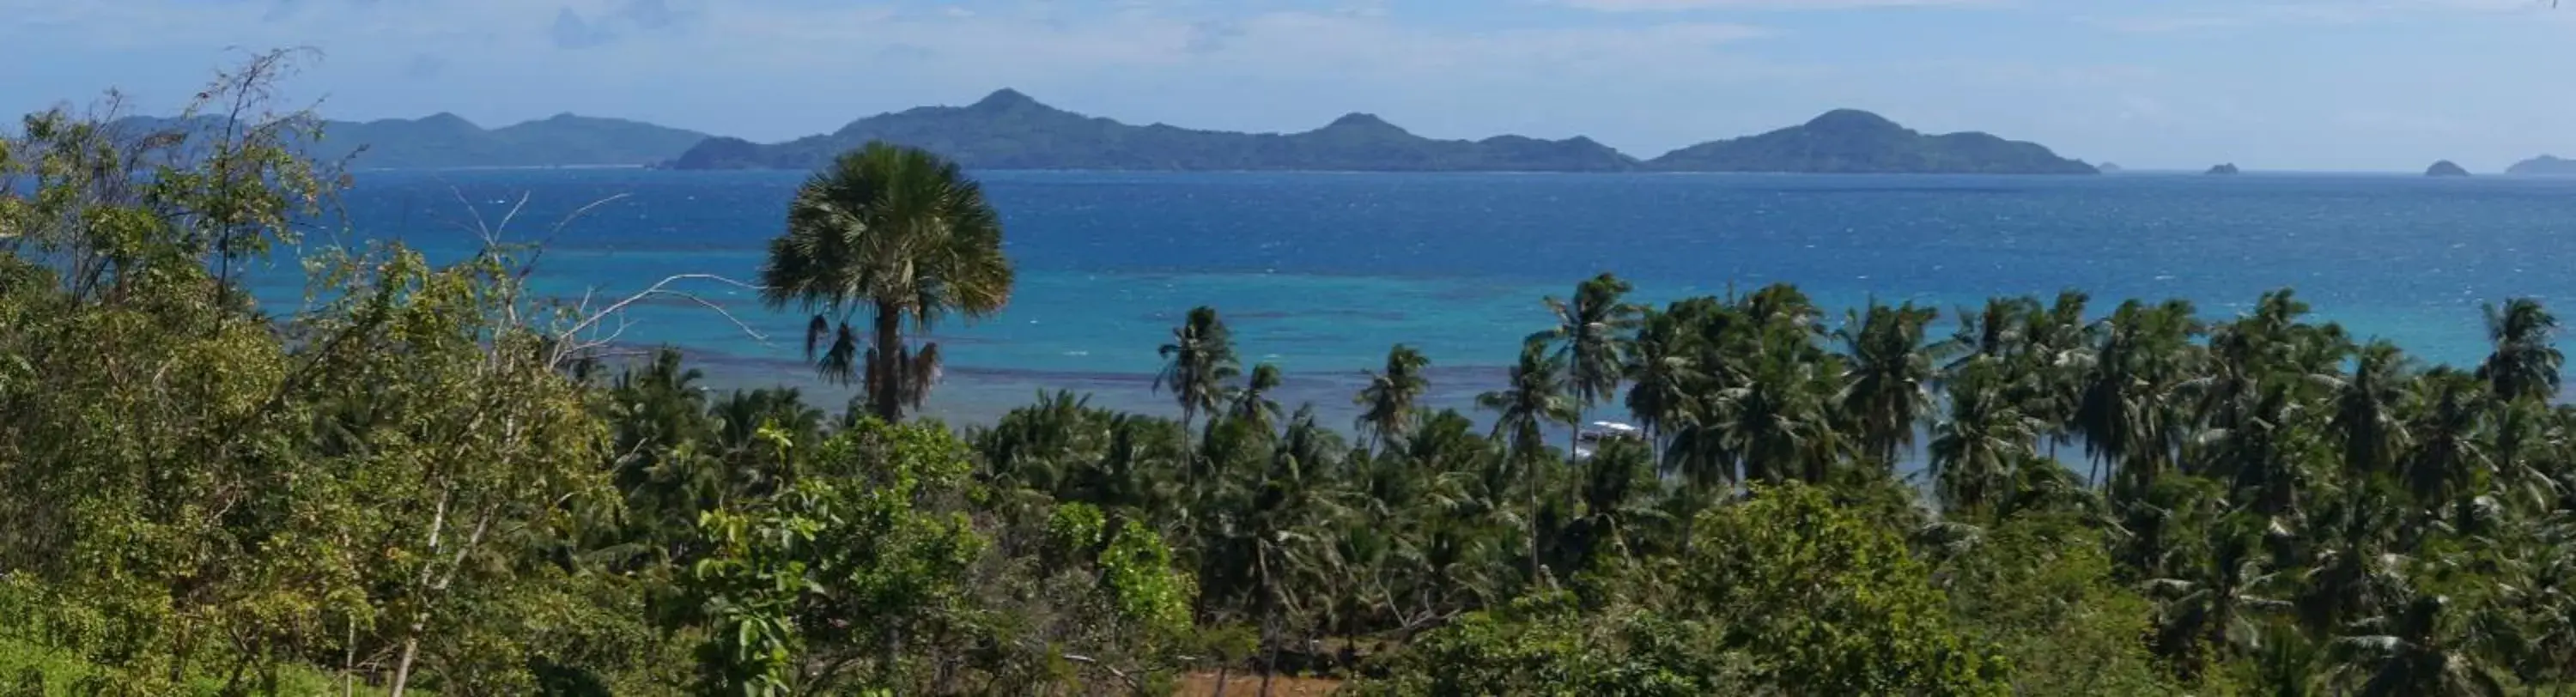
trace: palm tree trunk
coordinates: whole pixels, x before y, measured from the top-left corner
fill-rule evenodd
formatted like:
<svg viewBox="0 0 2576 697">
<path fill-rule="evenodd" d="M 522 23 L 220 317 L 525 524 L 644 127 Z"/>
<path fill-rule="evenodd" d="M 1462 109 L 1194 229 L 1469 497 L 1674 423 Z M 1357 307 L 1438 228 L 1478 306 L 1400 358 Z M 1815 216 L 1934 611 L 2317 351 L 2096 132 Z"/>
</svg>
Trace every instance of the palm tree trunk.
<svg viewBox="0 0 2576 697">
<path fill-rule="evenodd" d="M 1533 456 L 1523 455 L 1528 471 L 1526 476 L 1528 509 L 1525 513 L 1528 531 L 1527 541 L 1530 569 L 1529 583 L 1534 587 L 1539 583 L 1542 576 L 1542 566 L 1539 548 L 1539 487 L 1537 461 Z"/>
<path fill-rule="evenodd" d="M 902 392 L 903 379 L 901 323 L 902 316 L 899 309 L 888 303 L 879 301 L 874 308 L 874 350 L 869 358 L 867 387 L 874 412 L 881 419 L 890 424 L 901 421 L 903 407 Z"/>
</svg>

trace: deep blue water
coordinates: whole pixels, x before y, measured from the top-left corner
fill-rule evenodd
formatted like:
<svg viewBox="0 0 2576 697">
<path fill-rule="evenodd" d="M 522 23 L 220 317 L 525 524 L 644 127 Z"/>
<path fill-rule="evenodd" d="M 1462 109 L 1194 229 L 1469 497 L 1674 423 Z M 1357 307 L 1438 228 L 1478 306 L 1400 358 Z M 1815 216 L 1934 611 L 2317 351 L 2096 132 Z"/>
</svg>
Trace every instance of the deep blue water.
<svg viewBox="0 0 2576 697">
<path fill-rule="evenodd" d="M 2471 362 L 2483 353 L 2479 304 L 2516 296 L 2576 298 L 2576 180 L 2333 175 L 2127 175 L 2079 178 L 1895 176 L 989 172 L 981 175 L 1003 219 L 1021 280 L 1008 311 L 988 322 L 937 327 L 951 369 L 932 410 L 958 420 L 982 420 L 1054 387 L 1095 393 L 1095 404 L 1168 411 L 1148 387 L 1169 327 L 1194 304 L 1218 307 L 1247 362 L 1272 361 L 1288 372 L 1287 402 L 1314 401 L 1334 424 L 1349 419 L 1351 395 L 1393 342 L 1414 343 L 1434 359 L 1434 401 L 1463 407 L 1472 394 L 1495 387 L 1520 338 L 1547 323 L 1540 299 L 1604 269 L 1634 280 L 1644 301 L 1794 281 L 1829 306 L 1912 299 L 1955 309 L 1997 294 L 2052 295 L 2063 287 L 2091 290 L 2101 311 L 2128 297 L 2193 299 L 2209 317 L 2232 315 L 2269 288 L 2293 287 L 2324 316 L 2437 361 Z M 360 236 L 395 237 L 450 259 L 476 246 L 475 214 L 492 226 L 523 194 L 528 200 L 506 237 L 547 243 L 537 280 L 550 293 L 620 295 L 675 273 L 710 273 L 751 281 L 799 173 L 532 170 L 364 173 L 344 203 Z M 678 301 L 637 306 L 621 341 L 679 344 L 707 366 L 713 385 L 800 384 L 835 406 L 848 392 L 819 386 L 801 365 L 801 320 L 760 310 L 751 293 L 709 283 L 690 286 L 752 321 L 769 339 L 755 341 L 718 314 Z M 556 229 L 572 210 L 613 195 L 622 197 Z M 262 293 L 288 299 L 300 288 L 279 284 Z"/>
</svg>

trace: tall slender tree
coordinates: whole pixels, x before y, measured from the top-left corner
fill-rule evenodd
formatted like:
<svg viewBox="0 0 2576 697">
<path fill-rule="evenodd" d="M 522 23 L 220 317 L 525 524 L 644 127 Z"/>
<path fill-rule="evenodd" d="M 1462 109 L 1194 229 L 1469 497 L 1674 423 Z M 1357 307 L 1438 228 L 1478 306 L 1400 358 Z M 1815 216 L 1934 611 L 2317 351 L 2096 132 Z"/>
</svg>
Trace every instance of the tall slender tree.
<svg viewBox="0 0 2576 697">
<path fill-rule="evenodd" d="M 1423 371 L 1429 366 L 1429 359 L 1412 346 L 1398 344 L 1391 348 L 1381 371 L 1367 373 L 1370 382 L 1353 400 L 1362 410 L 1354 426 L 1375 447 L 1383 449 L 1399 448 L 1411 431 L 1418 410 L 1417 402 L 1429 385 Z"/>
<path fill-rule="evenodd" d="M 1555 423 L 1571 427 L 1579 420 L 1579 408 L 1567 392 L 1565 361 L 1549 353 L 1542 341 L 1526 341 L 1507 388 L 1478 395 L 1478 407 L 1496 413 L 1493 438 L 1506 441 L 1511 461 L 1519 466 L 1527 507 L 1522 513 L 1527 530 L 1527 550 L 1532 580 L 1539 578 L 1541 561 L 1538 542 L 1542 461 L 1546 459 L 1543 431 L 1546 424 Z"/>
<path fill-rule="evenodd" d="M 1695 318 L 1691 312 L 1660 312 L 1649 310 L 1642 312 L 1635 337 L 1631 339 L 1623 373 L 1631 385 L 1625 403 L 1650 443 L 1650 455 L 1659 468 L 1664 466 L 1663 455 L 1670 427 L 1687 418 L 1695 390 L 1705 387 L 1708 377 L 1702 370 L 1697 355 Z"/>
<path fill-rule="evenodd" d="M 2491 394 L 2504 401 L 2549 400 L 2559 392 L 2564 355 L 2553 343 L 2559 321 L 2534 298 L 2514 298 L 2500 308 L 2492 305 L 2484 307 L 2488 333 L 2493 347 L 2492 353 L 2478 369 L 2477 376 L 2488 382 Z"/>
<path fill-rule="evenodd" d="M 919 408 L 940 376 L 941 352 L 935 341 L 907 342 L 905 332 L 927 333 L 947 314 L 979 319 L 1003 309 L 1010 297 L 1015 272 L 1001 249 L 1002 224 L 979 187 L 958 165 L 923 149 L 874 142 L 842 155 L 806 181 L 790 205 L 784 234 L 772 241 L 761 274 L 763 300 L 774 309 L 794 305 L 811 312 L 805 344 L 807 354 L 823 376 L 839 384 L 861 383 L 872 414 L 887 421 L 899 421 L 907 408 Z M 868 316 L 867 338 L 851 322 L 863 311 Z"/>
<path fill-rule="evenodd" d="M 2005 494 L 2017 478 L 2016 470 L 2037 455 L 2034 448 L 2039 428 L 2037 421 L 2021 413 L 2009 399 L 2003 388 L 2000 362 L 1982 361 L 1967 364 L 1959 377 L 1949 381 L 1949 414 L 1933 428 L 1928 469 L 1942 505 L 1954 512 L 1980 511 Z"/>
<path fill-rule="evenodd" d="M 1593 405 L 1616 394 L 1623 377 L 1623 360 L 1630 335 L 1637 323 L 1638 307 L 1625 302 L 1624 296 L 1633 290 L 1632 284 L 1606 272 L 1579 284 L 1571 300 L 1549 297 L 1544 302 L 1555 318 L 1556 326 L 1532 335 L 1528 341 L 1553 347 L 1555 359 L 1566 365 L 1566 384 L 1575 406 L 1575 423 L 1581 424 L 1584 413 Z M 1570 450 L 1581 432 L 1568 435 Z"/>
<path fill-rule="evenodd" d="M 1877 460 L 1881 467 L 1893 468 L 1901 454 L 1914 445 L 1916 430 L 1931 405 L 1930 384 L 1935 376 L 1933 352 L 1925 346 L 1925 329 L 1938 312 L 1909 303 L 1893 308 L 1872 300 L 1865 314 L 1856 311 L 1848 315 L 1845 326 L 1835 331 L 1849 361 L 1842 376 L 1842 390 L 1837 396 L 1841 413 L 1853 424 L 1853 434 L 1862 453 Z"/>
<path fill-rule="evenodd" d="M 2353 371 L 2337 381 L 2333 416 L 2330 423 L 2341 446 L 2346 472 L 2357 477 L 2391 473 L 2411 440 L 2399 411 L 2410 378 L 2407 357 L 2394 345 L 2385 341 L 2376 341 L 2360 349 Z"/>
<path fill-rule="evenodd" d="M 1283 414 L 1282 406 L 1271 394 L 1284 382 L 1281 372 L 1274 364 L 1262 363 L 1255 366 L 1248 376 L 1244 387 L 1235 392 L 1229 417 L 1253 423 L 1263 432 L 1274 430 Z"/>
<path fill-rule="evenodd" d="M 1184 322 L 1173 330 L 1173 342 L 1160 347 L 1159 354 L 1167 362 L 1153 384 L 1156 390 L 1170 390 L 1182 410 L 1184 431 L 1188 430 L 1198 414 L 1216 412 L 1225 404 L 1227 387 L 1240 372 L 1229 332 L 1213 307 L 1199 306 L 1189 311 Z"/>
</svg>

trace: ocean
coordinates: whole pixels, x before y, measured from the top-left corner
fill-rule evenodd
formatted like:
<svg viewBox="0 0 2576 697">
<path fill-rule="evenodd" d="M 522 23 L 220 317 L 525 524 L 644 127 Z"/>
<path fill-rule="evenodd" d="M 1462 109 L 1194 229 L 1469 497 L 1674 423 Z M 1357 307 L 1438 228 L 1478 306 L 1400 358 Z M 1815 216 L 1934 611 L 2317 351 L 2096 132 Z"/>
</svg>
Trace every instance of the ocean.
<svg viewBox="0 0 2576 697">
<path fill-rule="evenodd" d="M 1158 413 L 1178 411 L 1150 386 L 1171 327 L 1194 305 L 1213 305 L 1228 322 L 1245 363 L 1273 362 L 1287 374 L 1283 403 L 1312 402 L 1329 425 L 1348 426 L 1353 396 L 1393 343 L 1414 344 L 1433 360 L 1431 403 L 1468 409 L 1474 394 L 1499 387 L 1521 338 L 1550 322 L 1541 300 L 1603 270 L 1634 281 L 1639 301 L 1656 302 L 1791 281 L 1830 308 L 1909 300 L 1941 306 L 1940 336 L 1956 325 L 1955 309 L 1994 296 L 2089 290 L 2104 313 L 2124 298 L 2189 298 L 2210 318 L 2235 315 L 2265 291 L 2290 286 L 2324 318 L 2398 343 L 2429 362 L 2472 363 L 2485 354 L 2480 304 L 2511 298 L 2576 299 L 2576 180 L 2349 175 L 2115 175 L 2096 177 L 1789 175 L 985 172 L 978 175 L 1002 217 L 1020 280 L 1007 311 L 985 321 L 934 326 L 949 368 L 927 411 L 952 422 L 984 422 L 1048 389 L 1091 393 L 1095 405 Z M 545 245 L 533 282 L 549 295 L 618 297 L 675 274 L 711 274 L 751 282 L 802 173 L 571 169 L 361 173 L 342 201 L 355 239 L 399 239 L 442 260 L 469 254 L 516 207 L 502 238 Z M 827 409 L 840 406 L 851 390 L 818 382 L 802 361 L 802 316 L 762 309 L 754 293 L 711 281 L 682 285 L 747 322 L 758 337 L 698 304 L 675 298 L 636 305 L 624 316 L 621 345 L 682 347 L 717 388 L 793 384 Z M 277 307 L 300 297 L 291 273 L 266 273 L 257 293 Z"/>
</svg>

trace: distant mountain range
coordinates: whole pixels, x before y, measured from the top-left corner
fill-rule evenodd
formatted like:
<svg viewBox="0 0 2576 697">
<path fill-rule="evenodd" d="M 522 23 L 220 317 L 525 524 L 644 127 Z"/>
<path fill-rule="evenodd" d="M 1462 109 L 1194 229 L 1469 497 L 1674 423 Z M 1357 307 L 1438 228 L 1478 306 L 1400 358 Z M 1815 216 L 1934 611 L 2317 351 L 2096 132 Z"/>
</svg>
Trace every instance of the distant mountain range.
<svg viewBox="0 0 2576 697">
<path fill-rule="evenodd" d="M 2098 170 L 2080 161 L 2060 157 L 2043 146 L 1974 132 L 1933 135 L 1915 132 L 1869 111 L 1833 110 L 1805 123 L 1753 136 L 1701 143 L 1644 161 L 1582 136 L 1556 141 L 1507 134 L 1475 141 L 1420 137 L 1373 115 L 1353 112 L 1315 130 L 1283 134 L 1196 130 L 1161 124 L 1137 126 L 1051 107 L 1007 88 L 966 107 L 929 106 L 863 118 L 833 132 L 769 145 L 627 120 L 564 115 L 488 130 L 449 112 L 424 118 L 325 123 L 321 140 L 308 145 L 309 153 L 328 160 L 356 154 L 352 167 L 394 169 L 651 165 L 679 169 L 814 169 L 838 154 L 875 139 L 926 148 L 978 169 L 1450 171 L 2094 174 Z M 189 126 L 170 119 L 136 117 L 121 124 L 142 129 L 211 128 L 211 117 Z"/>
<path fill-rule="evenodd" d="M 1634 171 L 1876 173 L 2094 174 L 2096 169 L 2079 161 L 2059 157 L 2043 146 L 1973 132 L 1926 136 L 1866 111 L 1835 110 L 1801 125 L 1757 135 L 1690 146 L 1651 160 L 1639 160 L 1587 138 L 1548 140 L 1508 135 L 1476 141 L 1425 139 L 1370 114 L 1350 113 L 1317 130 L 1287 134 L 1204 131 L 1159 124 L 1136 126 L 1055 108 L 1008 88 L 965 107 L 922 107 L 860 119 L 832 133 L 768 145 L 722 137 L 705 140 L 667 164 L 674 169 L 813 169 L 841 152 L 876 139 L 937 150 L 973 169 L 1453 171 Z"/>
<path fill-rule="evenodd" d="M 2549 155 L 2543 155 L 2522 161 L 2510 166 L 2505 172 L 2511 175 L 2550 176 L 2576 176 L 2576 159 L 2565 159 Z"/>
<path fill-rule="evenodd" d="M 416 169 L 495 167 L 640 166 L 668 161 L 711 137 L 703 133 L 627 120 L 578 116 L 569 114 L 488 130 L 449 112 L 418 119 L 393 119 L 359 122 L 331 121 L 322 124 L 322 137 L 305 148 L 313 157 L 334 160 L 356 154 L 349 164 L 354 168 Z M 170 118 L 134 117 L 119 121 L 119 127 L 147 130 L 213 127 L 215 117 L 203 117 L 192 126 Z"/>
</svg>

